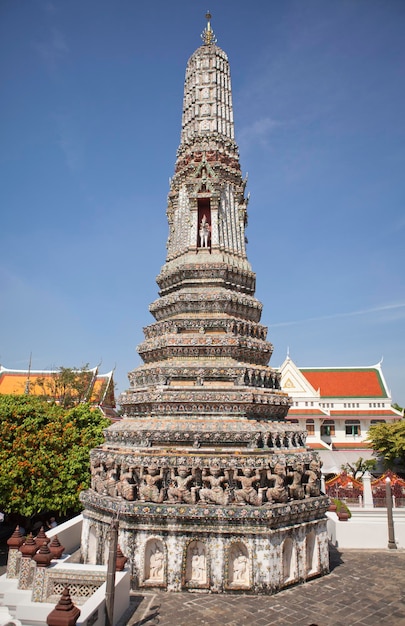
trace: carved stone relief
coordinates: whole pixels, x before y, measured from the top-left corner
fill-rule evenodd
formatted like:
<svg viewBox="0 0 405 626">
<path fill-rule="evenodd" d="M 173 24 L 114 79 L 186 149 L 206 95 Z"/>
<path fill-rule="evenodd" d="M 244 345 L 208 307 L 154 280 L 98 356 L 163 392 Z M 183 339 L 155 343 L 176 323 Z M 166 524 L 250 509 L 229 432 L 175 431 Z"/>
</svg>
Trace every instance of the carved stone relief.
<svg viewBox="0 0 405 626">
<path fill-rule="evenodd" d="M 190 586 L 204 586 L 207 582 L 207 562 L 205 544 L 201 541 L 193 541 L 188 546 L 186 560 L 186 572 L 185 581 Z"/>
<path fill-rule="evenodd" d="M 245 545 L 239 542 L 232 545 L 229 551 L 228 562 L 228 572 L 229 584 L 238 587 L 250 587 L 250 572 L 248 551 Z"/>
<path fill-rule="evenodd" d="M 165 553 L 163 543 L 157 539 L 152 539 L 146 543 L 144 565 L 145 569 L 144 576 L 145 582 L 156 583 L 164 583 L 165 565 Z"/>
<path fill-rule="evenodd" d="M 252 464 L 237 468 L 234 461 L 224 466 L 217 464 L 204 465 L 201 457 L 178 457 L 179 465 L 169 465 L 169 459 L 162 458 L 159 462 L 146 465 L 141 462 L 148 460 L 148 456 L 138 458 L 126 455 L 121 462 L 112 463 L 110 456 L 103 460 L 98 457 L 93 458 L 91 463 L 92 479 L 92 489 L 103 496 L 116 497 L 129 501 L 160 503 L 210 504 L 223 506 L 234 503 L 241 506 L 258 506 L 312 498 L 320 495 L 319 482 L 319 462 L 307 455 L 301 456 L 302 460 L 295 455 L 291 455 L 291 460 L 284 456 L 284 462 L 275 460 L 273 464 L 255 466 L 252 459 Z M 200 448 L 201 444 L 198 436 L 194 435 L 194 447 Z M 316 465 L 317 471 L 313 469 Z"/>
</svg>

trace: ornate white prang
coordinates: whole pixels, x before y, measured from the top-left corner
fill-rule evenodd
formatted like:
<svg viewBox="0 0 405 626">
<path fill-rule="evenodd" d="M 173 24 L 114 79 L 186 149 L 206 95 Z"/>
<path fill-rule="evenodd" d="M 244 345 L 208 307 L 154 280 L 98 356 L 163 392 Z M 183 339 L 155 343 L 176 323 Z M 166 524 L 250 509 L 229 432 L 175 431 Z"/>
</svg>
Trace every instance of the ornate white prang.
<svg viewBox="0 0 405 626">
<path fill-rule="evenodd" d="M 107 429 L 104 444 L 92 451 L 92 488 L 80 494 L 85 508 L 82 545 L 85 562 L 103 563 L 110 520 L 120 512 L 120 544 L 128 558 L 134 587 L 156 587 L 177 592 L 187 589 L 217 593 L 241 590 L 267 594 L 328 571 L 327 497 L 319 494 L 317 452 L 305 448 L 306 431 L 299 425 L 285 421 L 291 401 L 280 385 L 280 374 L 269 365 L 273 347 L 267 339 L 267 328 L 260 324 L 262 305 L 255 296 L 256 278 L 247 258 L 245 234 L 247 215 L 246 180 L 242 176 L 234 133 L 230 75 L 227 55 L 218 47 L 208 22 L 203 44 L 189 59 L 186 74 L 181 140 L 168 196 L 167 214 L 169 229 L 166 261 L 157 278 L 159 296 L 149 307 L 156 321 L 144 329 L 145 339 L 137 348 L 143 363 L 130 373 L 130 388 L 120 397 L 125 416 Z"/>
</svg>

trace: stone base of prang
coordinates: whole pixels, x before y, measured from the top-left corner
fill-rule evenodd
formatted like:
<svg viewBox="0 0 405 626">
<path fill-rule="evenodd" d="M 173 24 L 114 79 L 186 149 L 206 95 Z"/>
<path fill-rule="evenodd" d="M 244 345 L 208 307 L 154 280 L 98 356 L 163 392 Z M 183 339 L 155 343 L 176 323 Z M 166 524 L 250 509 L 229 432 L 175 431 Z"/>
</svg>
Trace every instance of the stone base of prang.
<svg viewBox="0 0 405 626">
<path fill-rule="evenodd" d="M 272 594 L 289 586 L 329 572 L 328 540 L 325 515 L 330 500 L 323 495 L 281 504 L 254 506 L 229 505 L 221 506 L 206 504 L 191 505 L 183 504 L 132 502 L 104 496 L 89 490 L 81 495 L 85 508 L 82 539 L 82 557 L 85 563 L 106 563 L 108 551 L 108 534 L 112 519 L 120 518 L 118 543 L 129 560 L 132 578 L 132 588 L 158 588 L 173 592 L 185 591 L 228 592 Z"/>
</svg>

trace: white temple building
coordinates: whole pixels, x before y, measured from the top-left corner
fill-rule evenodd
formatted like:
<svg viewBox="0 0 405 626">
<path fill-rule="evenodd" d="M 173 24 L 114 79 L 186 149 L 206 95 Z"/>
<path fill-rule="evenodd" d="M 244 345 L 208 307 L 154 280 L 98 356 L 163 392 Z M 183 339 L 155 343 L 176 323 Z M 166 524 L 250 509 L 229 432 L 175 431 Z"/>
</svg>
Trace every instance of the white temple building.
<svg viewBox="0 0 405 626">
<path fill-rule="evenodd" d="M 392 398 L 383 373 L 381 362 L 371 366 L 347 367 L 298 367 L 288 355 L 280 368 L 281 378 L 281 387 L 292 398 L 292 405 L 288 414 L 289 421 L 300 425 L 307 430 L 307 447 L 318 450 L 323 464 L 323 474 L 338 473 L 343 464 L 355 462 L 360 456 L 367 460 L 374 457 L 367 441 L 369 427 L 376 423 L 398 421 L 403 417 L 401 413 L 392 407 Z"/>
</svg>

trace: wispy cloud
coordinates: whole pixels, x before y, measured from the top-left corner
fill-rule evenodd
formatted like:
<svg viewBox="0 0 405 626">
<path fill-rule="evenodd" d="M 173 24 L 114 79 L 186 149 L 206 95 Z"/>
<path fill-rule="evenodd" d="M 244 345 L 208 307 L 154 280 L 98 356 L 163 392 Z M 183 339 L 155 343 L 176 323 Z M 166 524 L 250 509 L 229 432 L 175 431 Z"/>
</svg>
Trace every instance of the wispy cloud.
<svg viewBox="0 0 405 626">
<path fill-rule="evenodd" d="M 65 157 L 66 163 L 68 167 L 71 171 L 78 171 L 82 169 L 84 165 L 84 157 L 85 151 L 83 138 L 71 116 L 66 114 L 55 114 L 55 119 L 57 127 L 58 139 L 58 144 L 63 152 Z"/>
<path fill-rule="evenodd" d="M 386 313 L 394 311 L 402 313 L 405 317 L 405 302 L 383 305 L 366 309 L 361 309 L 356 311 L 337 313 L 322 316 L 276 323 L 268 325 L 272 328 L 292 326 L 303 324 L 310 322 L 338 319 L 368 315 L 375 313 Z"/>
<path fill-rule="evenodd" d="M 394 232 L 398 232 L 405 229 L 405 215 L 403 215 L 395 222 L 392 229 Z"/>
<path fill-rule="evenodd" d="M 47 2 L 45 2 L 45 4 L 43 6 L 44 11 L 52 15 L 57 13 L 57 8 L 55 4 L 51 1 Z"/>
<path fill-rule="evenodd" d="M 246 149 L 253 143 L 257 144 L 258 143 L 264 146 L 268 145 L 270 135 L 278 128 L 283 125 L 283 122 L 268 117 L 264 117 L 254 121 L 252 124 L 242 127 L 238 134 L 238 141 L 239 145 Z"/>
<path fill-rule="evenodd" d="M 34 43 L 34 47 L 47 68 L 51 71 L 54 71 L 60 61 L 64 59 L 69 54 L 69 49 L 64 36 L 58 28 L 52 28 L 50 32 L 49 40 L 38 43 Z"/>
</svg>

